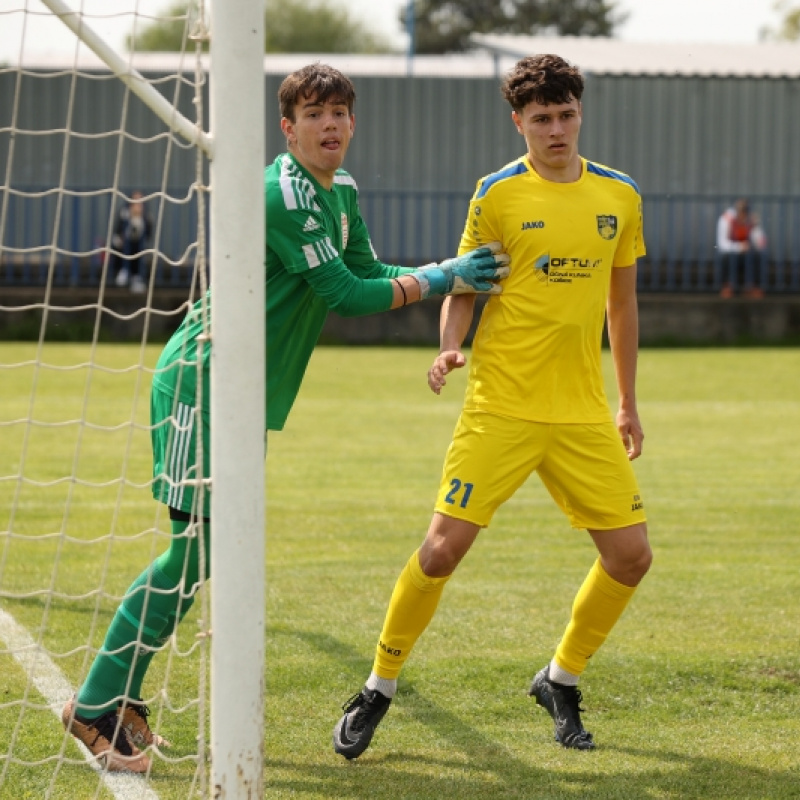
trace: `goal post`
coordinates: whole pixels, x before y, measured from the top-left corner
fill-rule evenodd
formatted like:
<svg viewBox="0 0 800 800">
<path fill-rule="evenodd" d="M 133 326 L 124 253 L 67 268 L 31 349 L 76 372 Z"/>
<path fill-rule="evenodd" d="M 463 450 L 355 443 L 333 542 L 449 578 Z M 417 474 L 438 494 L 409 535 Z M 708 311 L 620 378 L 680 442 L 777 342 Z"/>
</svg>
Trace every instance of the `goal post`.
<svg viewBox="0 0 800 800">
<path fill-rule="evenodd" d="M 135 94 L 142 99 L 161 120 L 191 143 L 197 143 L 207 155 L 211 155 L 208 134 L 183 115 L 139 73 L 132 67 L 129 61 L 125 59 L 86 23 L 81 12 L 74 10 L 63 0 L 40 0 L 44 5 L 103 61 L 114 74 L 118 78 Z"/>
<path fill-rule="evenodd" d="M 211 412 L 212 452 L 212 648 L 211 697 L 212 742 L 212 789 L 216 798 L 263 798 L 263 711 L 265 612 L 265 369 L 265 208 L 263 184 L 265 128 L 263 56 L 264 48 L 262 4 L 246 0 L 218 0 L 212 5 L 211 124 L 213 155 L 211 162 L 211 278 L 213 295 Z"/>
<path fill-rule="evenodd" d="M 0 312 L 37 341 L 16 350 L 0 336 L 0 373 L 5 407 L 0 412 L 0 630 L 0 666 L 11 688 L 0 701 L 0 797 L 22 778 L 41 797 L 90 796 L 74 766 L 86 767 L 54 716 L 86 675 L 113 612 L 133 578 L 126 556 L 145 564 L 165 549 L 170 528 L 165 508 L 150 497 L 148 390 L 157 352 L 149 331 L 174 327 L 210 281 L 213 322 L 204 333 L 210 349 L 210 475 L 200 475 L 201 491 L 211 490 L 211 585 L 194 608 L 201 634 L 160 646 L 159 688 L 150 696 L 155 724 L 164 713 L 198 725 L 180 734 L 188 745 L 152 758 L 154 773 L 165 776 L 166 797 L 263 798 L 266 568 L 265 438 L 265 106 L 263 5 L 249 0 L 189 0 L 210 40 L 210 54 L 195 53 L 196 78 L 187 80 L 182 59 L 172 76 L 138 67 L 92 27 L 101 16 L 140 19 L 138 0 L 130 1 L 131 11 L 105 10 L 92 17 L 77 0 L 40 0 L 105 65 L 84 69 L 76 46 L 72 67 L 37 67 L 0 61 L 0 172 Z M 113 244 L 115 210 L 140 187 L 156 210 L 145 258 L 150 276 L 144 289 L 116 289 L 112 264 L 133 258 Z M 99 773 L 113 797 L 160 798 L 147 778 Z M 105 345 L 116 324 L 143 328 L 138 346 Z M 0 10 L 0 25 L 17 20 L 43 16 L 30 0 L 17 0 L 11 11 Z M 65 332 L 83 336 L 86 344 L 51 350 L 50 334 Z M 167 282 L 180 303 L 163 309 L 157 302 Z M 197 684 L 186 688 L 185 666 L 198 674 Z M 196 115 L 187 108 L 187 86 Z"/>
</svg>

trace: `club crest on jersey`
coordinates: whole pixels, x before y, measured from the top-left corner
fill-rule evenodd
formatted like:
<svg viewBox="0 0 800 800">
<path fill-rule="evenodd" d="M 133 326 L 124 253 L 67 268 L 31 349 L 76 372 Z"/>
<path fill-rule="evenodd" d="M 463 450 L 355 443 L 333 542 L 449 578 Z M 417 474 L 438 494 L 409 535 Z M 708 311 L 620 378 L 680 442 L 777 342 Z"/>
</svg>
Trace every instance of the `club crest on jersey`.
<svg viewBox="0 0 800 800">
<path fill-rule="evenodd" d="M 346 215 L 343 211 L 341 214 L 342 242 L 342 250 L 346 249 L 348 241 L 349 235 L 349 223 Z"/>
<path fill-rule="evenodd" d="M 616 237 L 617 229 L 617 217 L 612 215 L 597 215 L 597 227 L 600 235 L 603 239 L 610 240 Z"/>
</svg>

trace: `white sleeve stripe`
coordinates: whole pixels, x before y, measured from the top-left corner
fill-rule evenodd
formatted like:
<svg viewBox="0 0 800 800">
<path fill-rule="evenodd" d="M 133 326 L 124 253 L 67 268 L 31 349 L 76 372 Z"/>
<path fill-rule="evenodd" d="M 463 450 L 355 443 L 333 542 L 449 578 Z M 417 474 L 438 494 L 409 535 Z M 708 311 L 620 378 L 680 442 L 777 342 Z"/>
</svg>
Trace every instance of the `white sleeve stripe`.
<svg viewBox="0 0 800 800">
<path fill-rule="evenodd" d="M 339 254 L 327 236 L 320 244 L 320 248 L 323 252 L 323 256 L 324 260 L 328 261 L 336 259 Z"/>
<path fill-rule="evenodd" d="M 325 237 L 324 239 L 310 244 L 303 245 L 302 249 L 305 255 L 309 270 L 317 267 L 323 263 L 327 263 L 337 258 L 339 254 L 331 242 L 329 237 Z"/>
<path fill-rule="evenodd" d="M 296 183 L 297 189 L 301 199 L 300 206 L 301 208 L 306 209 L 315 208 L 315 204 L 313 201 L 313 197 L 315 193 L 312 187 L 305 181 L 298 181 Z"/>
<path fill-rule="evenodd" d="M 350 186 L 357 190 L 357 185 L 355 181 L 351 175 L 347 174 L 336 174 L 334 177 L 334 182 L 337 184 Z"/>
<path fill-rule="evenodd" d="M 279 183 L 285 206 L 289 210 L 294 210 L 298 208 L 319 210 L 315 200 L 316 191 L 311 183 L 304 177 L 296 173 L 292 166 L 291 162 L 285 162 L 282 167 Z"/>
<path fill-rule="evenodd" d="M 302 249 L 305 255 L 309 270 L 319 266 L 320 262 L 313 244 L 302 245 Z"/>
<path fill-rule="evenodd" d="M 293 210 L 297 208 L 297 204 L 294 192 L 292 186 L 292 179 L 282 176 L 279 181 L 286 208 L 290 210 Z"/>
</svg>

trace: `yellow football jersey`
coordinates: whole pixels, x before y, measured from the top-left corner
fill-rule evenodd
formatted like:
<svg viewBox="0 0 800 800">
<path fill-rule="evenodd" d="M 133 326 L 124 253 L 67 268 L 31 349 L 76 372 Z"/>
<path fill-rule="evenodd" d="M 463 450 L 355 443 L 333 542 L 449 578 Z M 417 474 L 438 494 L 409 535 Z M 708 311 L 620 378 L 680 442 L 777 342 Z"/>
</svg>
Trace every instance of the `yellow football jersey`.
<svg viewBox="0 0 800 800">
<path fill-rule="evenodd" d="M 525 155 L 495 173 L 480 179 L 473 197 L 458 253 L 463 253 L 492 241 L 499 241 L 511 258 L 511 274 L 503 283 L 503 293 L 488 299 L 474 340 L 465 405 L 512 417 L 540 422 L 585 423 L 607 420 L 610 413 L 605 393 L 601 368 L 602 333 L 612 268 L 631 267 L 645 252 L 642 229 L 641 200 L 637 185 L 625 174 L 583 159 L 580 180 L 568 183 L 553 183 L 538 176 Z"/>
</svg>

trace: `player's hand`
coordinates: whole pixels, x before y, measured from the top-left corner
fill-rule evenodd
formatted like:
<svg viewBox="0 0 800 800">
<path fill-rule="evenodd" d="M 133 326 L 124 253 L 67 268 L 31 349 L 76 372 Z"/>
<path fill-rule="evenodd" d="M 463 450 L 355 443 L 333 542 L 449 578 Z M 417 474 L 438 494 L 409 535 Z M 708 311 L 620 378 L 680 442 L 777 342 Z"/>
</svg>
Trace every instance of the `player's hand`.
<svg viewBox="0 0 800 800">
<path fill-rule="evenodd" d="M 642 426 L 637 413 L 621 409 L 617 412 L 616 424 L 629 459 L 631 461 L 637 458 L 641 455 L 642 451 L 644 435 Z"/>
<path fill-rule="evenodd" d="M 442 352 L 437 356 L 428 372 L 428 384 L 430 388 L 435 394 L 439 395 L 442 389 L 446 384 L 446 377 L 452 370 L 464 367 L 466 363 L 466 359 L 463 353 L 458 350 L 448 350 Z"/>
<path fill-rule="evenodd" d="M 461 294 L 472 293 L 499 294 L 502 290 L 497 282 L 508 276 L 510 259 L 508 255 L 500 253 L 501 243 L 494 242 L 461 255 L 444 261 L 438 264 L 430 264 L 415 270 L 412 274 L 420 284 L 422 298 L 435 295 Z"/>
</svg>

